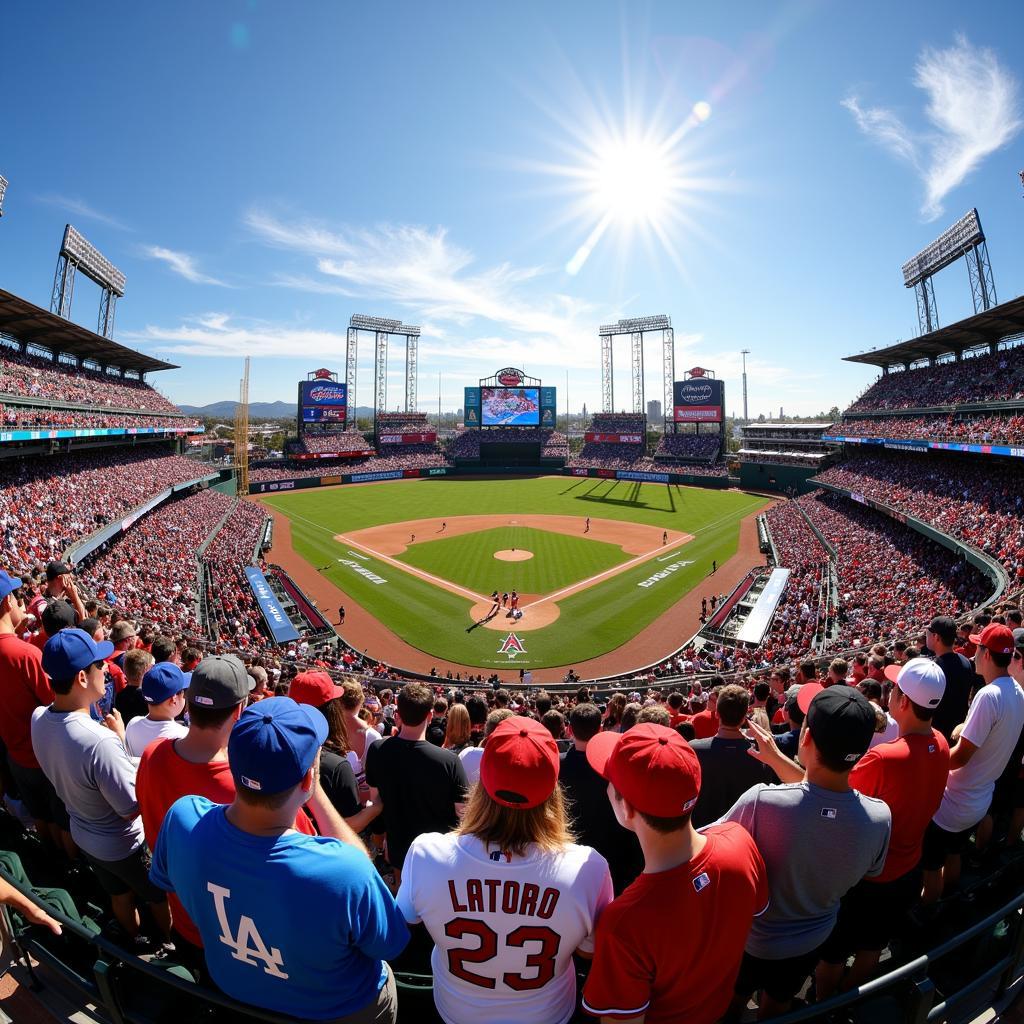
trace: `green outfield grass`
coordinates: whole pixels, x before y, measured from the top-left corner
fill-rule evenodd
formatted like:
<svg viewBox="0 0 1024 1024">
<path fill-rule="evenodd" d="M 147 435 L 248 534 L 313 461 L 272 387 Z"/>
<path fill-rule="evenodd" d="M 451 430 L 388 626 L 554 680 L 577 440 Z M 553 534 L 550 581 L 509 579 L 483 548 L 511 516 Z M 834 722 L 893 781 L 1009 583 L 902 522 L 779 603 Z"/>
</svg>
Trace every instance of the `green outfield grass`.
<svg viewBox="0 0 1024 1024">
<path fill-rule="evenodd" d="M 400 561 L 461 585 L 483 596 L 489 596 L 493 590 L 543 595 L 598 574 L 634 557 L 613 544 L 526 527 L 509 526 L 415 544 L 397 557 Z M 494 552 L 514 549 L 532 551 L 533 558 L 523 561 L 506 561 L 495 559 Z"/>
<path fill-rule="evenodd" d="M 511 664 L 506 656 L 496 653 L 504 634 L 480 627 L 469 631 L 471 602 L 334 540 L 335 535 L 385 523 L 474 514 L 559 514 L 639 522 L 693 534 L 695 539 L 669 555 L 633 567 L 559 603 L 560 619 L 544 629 L 520 633 L 528 651 L 512 664 L 535 668 L 573 664 L 612 651 L 637 633 L 708 576 L 713 558 L 720 564 L 736 553 L 739 520 L 767 503 L 762 498 L 740 492 L 564 477 L 521 479 L 446 479 L 361 485 L 261 497 L 291 518 L 294 549 L 315 567 L 331 566 L 324 574 L 409 644 L 431 655 L 470 666 L 488 668 Z M 482 536 L 484 532 L 414 546 L 401 557 L 412 560 L 420 550 Z M 637 585 L 673 565 L 677 567 L 647 588 Z M 355 570 L 367 568 L 387 582 L 376 585 Z M 499 584 L 496 577 L 473 589 L 487 594 Z M 453 572 L 438 565 L 426 571 L 454 580 Z M 595 574 L 568 566 L 577 580 Z M 489 561 L 502 569 L 531 564 Z M 686 638 L 665 637 L 666 650 Z M 523 588 L 523 592 L 549 592 L 554 587 Z M 595 552 L 604 545 L 579 539 Z M 618 562 L 628 557 L 616 548 Z M 358 648 L 359 637 L 346 637 Z M 555 543 L 564 535 L 548 534 Z"/>
</svg>

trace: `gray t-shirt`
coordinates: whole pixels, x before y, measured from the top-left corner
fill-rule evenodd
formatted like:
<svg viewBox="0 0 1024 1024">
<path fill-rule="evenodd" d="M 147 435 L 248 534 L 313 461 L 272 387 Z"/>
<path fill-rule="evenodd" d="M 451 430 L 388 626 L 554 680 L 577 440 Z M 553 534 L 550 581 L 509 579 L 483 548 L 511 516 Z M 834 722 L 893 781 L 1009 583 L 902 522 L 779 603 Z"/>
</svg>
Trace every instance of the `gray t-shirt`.
<svg viewBox="0 0 1024 1024">
<path fill-rule="evenodd" d="M 881 800 L 862 795 L 857 791 L 835 792 L 804 782 L 794 784 L 754 786 L 741 796 L 722 820 L 740 823 L 752 836 L 765 862 L 771 898 L 767 910 L 753 921 L 745 949 L 751 955 L 772 961 L 810 953 L 828 938 L 836 921 L 841 897 L 863 878 L 878 875 L 883 868 L 890 840 L 891 816 L 888 806 Z"/>
<path fill-rule="evenodd" d="M 88 714 L 52 711 L 40 706 L 33 714 L 31 728 L 32 744 L 40 765 L 68 810 L 72 837 L 81 849 L 99 860 L 116 862 L 129 856 L 145 841 L 136 795 L 136 768 L 117 735 L 91 719 Z"/>
</svg>

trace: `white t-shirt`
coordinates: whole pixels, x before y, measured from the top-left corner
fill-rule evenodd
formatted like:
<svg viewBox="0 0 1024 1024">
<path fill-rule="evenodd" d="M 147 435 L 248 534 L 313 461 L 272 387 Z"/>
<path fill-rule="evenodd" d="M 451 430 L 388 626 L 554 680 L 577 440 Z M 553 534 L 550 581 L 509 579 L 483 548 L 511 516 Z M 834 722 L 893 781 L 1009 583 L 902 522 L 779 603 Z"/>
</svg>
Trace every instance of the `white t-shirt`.
<svg viewBox="0 0 1024 1024">
<path fill-rule="evenodd" d="M 1024 690 L 1009 676 L 1003 676 L 984 686 L 978 691 L 968 712 L 961 736 L 979 748 L 964 767 L 950 771 L 942 802 L 933 819 L 938 826 L 949 832 L 960 832 L 977 824 L 987 812 L 996 780 L 1005 768 L 1024 726 Z"/>
<path fill-rule="evenodd" d="M 187 727 L 177 721 L 157 721 L 149 719 L 147 715 L 131 719 L 125 729 L 125 745 L 129 755 L 137 759 L 141 757 L 148 745 L 157 739 L 167 737 L 175 739 L 185 736 L 188 731 Z"/>
<path fill-rule="evenodd" d="M 614 896 L 606 859 L 588 846 L 569 845 L 560 855 L 530 851 L 523 858 L 491 849 L 474 837 L 430 833 L 416 837 L 405 858 L 397 904 L 409 923 L 423 922 L 435 943 L 432 958 L 435 1006 L 447 1024 L 565 1024 L 575 1012 L 576 978 L 571 954 L 578 948 L 592 952 L 594 931 L 599 914 Z"/>
<path fill-rule="evenodd" d="M 458 755 L 462 763 L 470 786 L 478 782 L 480 773 L 481 762 L 483 754 L 483 747 L 468 747 L 462 750 Z"/>
<path fill-rule="evenodd" d="M 382 739 L 381 734 L 371 727 L 365 730 L 364 758 L 360 758 L 354 750 L 349 750 L 346 755 L 356 777 L 358 783 L 362 784 L 365 778 L 364 762 L 366 753 L 372 745 L 374 743 Z"/>
<path fill-rule="evenodd" d="M 900 735 L 899 725 L 887 711 L 886 714 L 886 727 L 883 732 L 874 734 L 869 745 L 869 749 L 879 745 L 885 743 L 898 739 Z"/>
</svg>

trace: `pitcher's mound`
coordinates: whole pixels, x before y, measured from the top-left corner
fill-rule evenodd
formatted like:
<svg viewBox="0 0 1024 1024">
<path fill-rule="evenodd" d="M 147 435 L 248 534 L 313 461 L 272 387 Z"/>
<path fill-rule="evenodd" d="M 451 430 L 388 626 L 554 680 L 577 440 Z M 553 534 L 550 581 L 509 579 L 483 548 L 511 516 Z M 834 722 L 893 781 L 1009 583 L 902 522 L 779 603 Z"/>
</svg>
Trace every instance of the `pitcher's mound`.
<svg viewBox="0 0 1024 1024">
<path fill-rule="evenodd" d="M 530 559 L 534 557 L 532 552 L 522 549 L 507 549 L 494 552 L 494 558 L 503 561 L 522 561 Z"/>
</svg>

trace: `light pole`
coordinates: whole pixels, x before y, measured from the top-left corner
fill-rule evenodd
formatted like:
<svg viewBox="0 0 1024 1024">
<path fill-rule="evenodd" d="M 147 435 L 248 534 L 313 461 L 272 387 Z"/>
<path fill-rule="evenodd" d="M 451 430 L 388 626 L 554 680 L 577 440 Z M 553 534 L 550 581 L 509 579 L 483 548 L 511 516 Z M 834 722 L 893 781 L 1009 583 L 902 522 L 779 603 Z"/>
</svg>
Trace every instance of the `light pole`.
<svg viewBox="0 0 1024 1024">
<path fill-rule="evenodd" d="M 746 355 L 751 353 L 749 349 L 742 349 L 741 354 L 743 364 L 742 377 L 743 405 L 743 416 L 744 424 L 748 423 L 747 386 L 747 382 L 746 363 L 745 359 Z"/>
</svg>

